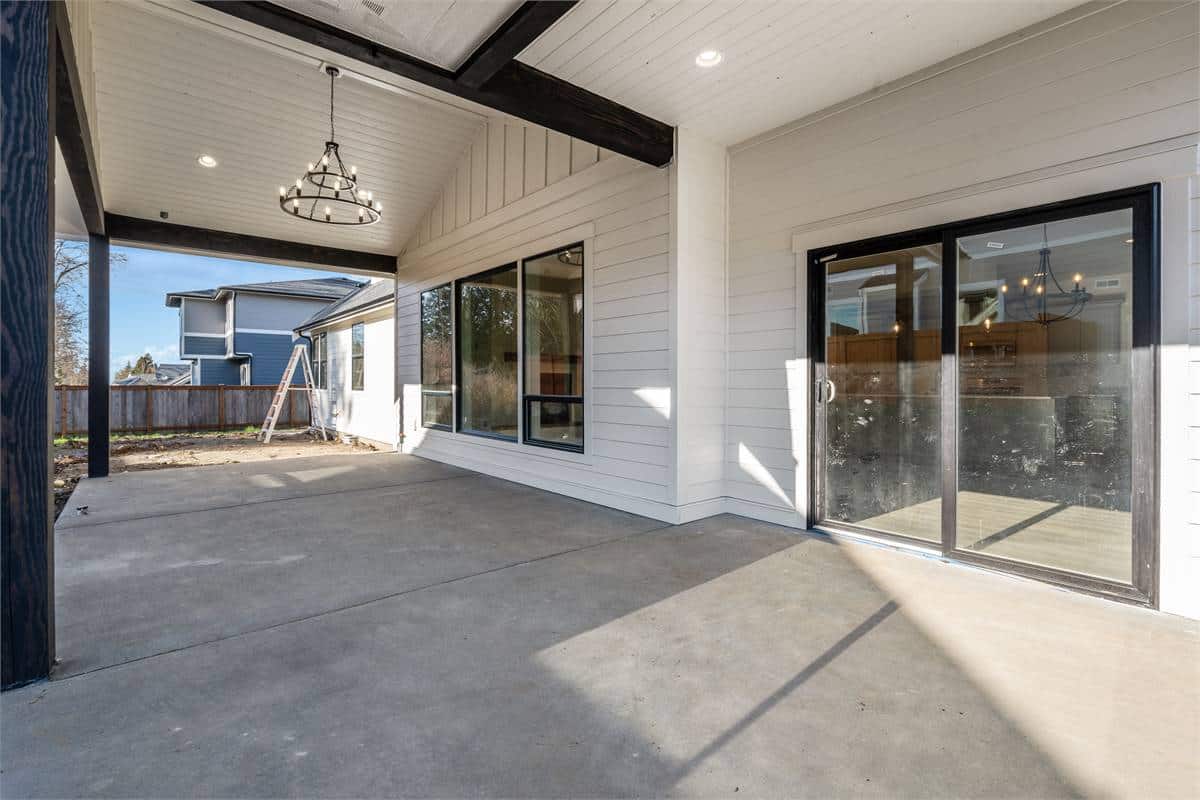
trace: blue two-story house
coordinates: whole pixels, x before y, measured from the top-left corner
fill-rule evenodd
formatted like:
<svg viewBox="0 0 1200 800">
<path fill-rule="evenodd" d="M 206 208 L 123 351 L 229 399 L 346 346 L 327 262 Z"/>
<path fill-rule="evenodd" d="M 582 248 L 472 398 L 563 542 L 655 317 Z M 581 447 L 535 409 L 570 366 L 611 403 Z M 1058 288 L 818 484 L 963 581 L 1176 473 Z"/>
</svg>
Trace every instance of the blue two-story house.
<svg viewBox="0 0 1200 800">
<path fill-rule="evenodd" d="M 166 306 L 180 309 L 179 350 L 181 359 L 191 363 L 191 385 L 266 385 L 279 383 L 295 341 L 294 328 L 325 307 L 358 289 L 363 284 L 351 278 L 331 278 L 244 284 L 166 294 Z"/>
</svg>

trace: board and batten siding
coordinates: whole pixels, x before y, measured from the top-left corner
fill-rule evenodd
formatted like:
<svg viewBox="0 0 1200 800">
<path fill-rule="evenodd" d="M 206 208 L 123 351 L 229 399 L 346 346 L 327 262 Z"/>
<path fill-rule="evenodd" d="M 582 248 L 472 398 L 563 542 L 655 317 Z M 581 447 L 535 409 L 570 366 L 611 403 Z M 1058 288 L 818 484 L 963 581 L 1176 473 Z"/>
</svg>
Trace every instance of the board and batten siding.
<svg viewBox="0 0 1200 800">
<path fill-rule="evenodd" d="M 423 245 L 571 176 L 615 155 L 592 144 L 537 126 L 519 124 L 509 120 L 494 118 L 481 127 L 472 143 L 461 157 L 431 208 L 422 216 L 408 249 Z"/>
<path fill-rule="evenodd" d="M 1188 358 L 1200 363 L 1200 272 L 1197 268 L 1197 143 L 1200 132 L 1200 80 L 1198 76 L 1200 7 L 1196 2 L 1123 2 L 1086 5 L 732 148 L 730 157 L 729 376 L 727 491 L 730 511 L 793 525 L 806 524 L 808 465 L 805 254 L 808 249 L 1158 181 L 1163 187 L 1161 407 L 1160 606 L 1165 610 L 1200 618 L 1200 446 L 1200 378 L 1186 386 Z M 1191 431 L 1192 451 L 1178 444 Z"/>
<path fill-rule="evenodd" d="M 669 293 L 670 173 L 618 156 L 606 156 L 541 129 L 491 123 L 486 137 L 471 147 L 457 174 L 469 192 L 455 194 L 453 206 L 461 211 L 451 228 L 444 197 L 433 208 L 444 212 L 431 231 L 418 232 L 400 259 L 396 287 L 397 384 L 403 393 L 404 451 L 667 521 L 677 520 L 672 473 L 670 310 Z M 423 290 L 579 240 L 585 245 L 585 453 L 579 454 L 423 428 L 420 423 L 419 295 Z"/>
</svg>

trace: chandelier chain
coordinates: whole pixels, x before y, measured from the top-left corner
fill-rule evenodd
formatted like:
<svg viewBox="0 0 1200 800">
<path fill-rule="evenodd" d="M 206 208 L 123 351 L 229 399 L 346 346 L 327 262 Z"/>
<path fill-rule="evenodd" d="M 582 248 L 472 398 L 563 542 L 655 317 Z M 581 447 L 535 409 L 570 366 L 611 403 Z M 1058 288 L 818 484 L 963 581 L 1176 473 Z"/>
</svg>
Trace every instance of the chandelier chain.
<svg viewBox="0 0 1200 800">
<path fill-rule="evenodd" d="M 359 187 L 357 167 L 351 165 L 348 170 L 336 139 L 335 79 L 339 76 L 339 68 L 327 64 L 325 70 L 330 79 L 329 98 L 329 137 L 318 160 L 309 164 L 308 169 L 290 185 L 280 185 L 279 190 L 279 208 L 288 216 L 313 222 L 343 226 L 358 226 L 376 224 L 382 217 L 382 203 L 369 191 Z"/>
</svg>

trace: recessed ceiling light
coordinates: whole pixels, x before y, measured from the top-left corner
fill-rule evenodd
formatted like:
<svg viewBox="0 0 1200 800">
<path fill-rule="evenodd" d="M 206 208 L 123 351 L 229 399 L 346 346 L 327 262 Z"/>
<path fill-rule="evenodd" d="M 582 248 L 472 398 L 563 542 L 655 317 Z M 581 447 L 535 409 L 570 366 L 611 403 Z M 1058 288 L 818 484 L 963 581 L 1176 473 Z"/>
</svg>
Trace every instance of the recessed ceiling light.
<svg viewBox="0 0 1200 800">
<path fill-rule="evenodd" d="M 986 247 L 992 249 L 1001 249 L 1004 247 L 1004 243 L 995 241 L 989 241 L 986 243 Z"/>
<path fill-rule="evenodd" d="M 696 56 L 695 61 L 696 65 L 703 68 L 709 68 L 714 67 L 723 61 L 723 54 L 717 50 L 709 49 L 701 52 Z"/>
<path fill-rule="evenodd" d="M 1124 240 L 1125 245 L 1126 244 L 1131 244 L 1135 241 L 1134 240 L 1133 238 L 1128 238 Z"/>
<path fill-rule="evenodd" d="M 218 161 L 212 156 L 208 154 L 202 154 L 197 158 L 197 162 L 202 166 L 208 168 L 214 168 L 218 165 Z"/>
</svg>

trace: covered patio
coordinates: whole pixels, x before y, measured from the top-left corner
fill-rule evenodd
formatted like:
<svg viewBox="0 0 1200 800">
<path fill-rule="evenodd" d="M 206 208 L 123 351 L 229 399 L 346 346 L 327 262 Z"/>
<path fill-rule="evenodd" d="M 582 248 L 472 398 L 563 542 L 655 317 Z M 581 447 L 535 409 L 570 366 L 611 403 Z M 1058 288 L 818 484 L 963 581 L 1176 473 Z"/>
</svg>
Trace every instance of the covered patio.
<svg viewBox="0 0 1200 800">
<path fill-rule="evenodd" d="M 1194 756 L 1200 632 L 1194 622 L 865 543 L 833 540 L 728 515 L 676 526 L 406 455 L 376 454 L 123 474 L 84 481 L 56 532 L 59 667 L 54 680 L 4 694 L 3 787 L 5 796 L 614 796 L 747 794 L 751 796 L 1193 796 L 1200 777 Z"/>
</svg>

